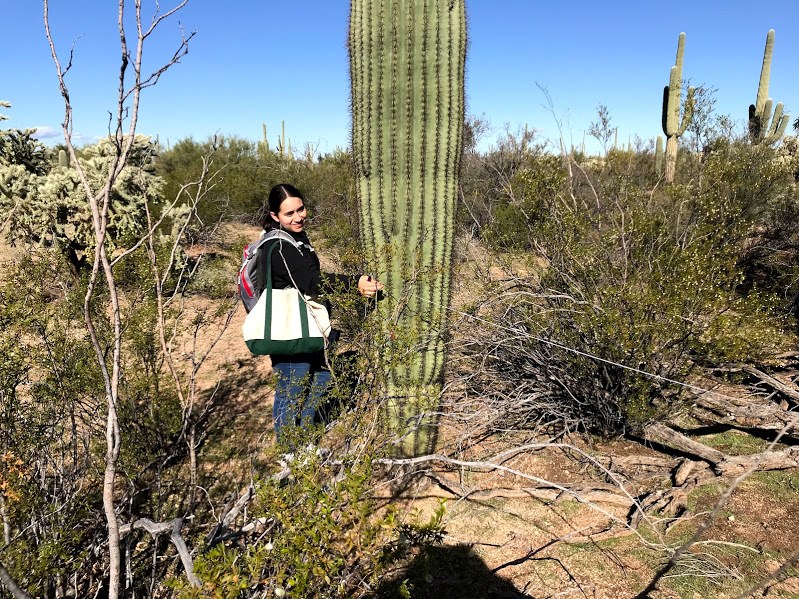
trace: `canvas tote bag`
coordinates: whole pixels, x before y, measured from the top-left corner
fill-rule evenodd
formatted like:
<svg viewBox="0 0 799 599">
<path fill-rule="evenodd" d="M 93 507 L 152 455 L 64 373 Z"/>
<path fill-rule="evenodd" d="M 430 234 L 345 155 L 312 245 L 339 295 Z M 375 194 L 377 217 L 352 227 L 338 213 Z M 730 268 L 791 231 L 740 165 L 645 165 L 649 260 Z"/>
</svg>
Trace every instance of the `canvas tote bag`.
<svg viewBox="0 0 799 599">
<path fill-rule="evenodd" d="M 266 285 L 255 306 L 247 316 L 242 326 L 242 331 L 245 343 L 254 355 L 269 355 L 273 354 L 288 355 L 314 352 L 324 349 L 331 327 L 328 311 L 324 305 L 306 298 L 297 288 L 273 289 L 271 273 L 272 268 L 271 255 L 278 243 L 274 243 L 268 251 L 267 262 Z"/>
</svg>

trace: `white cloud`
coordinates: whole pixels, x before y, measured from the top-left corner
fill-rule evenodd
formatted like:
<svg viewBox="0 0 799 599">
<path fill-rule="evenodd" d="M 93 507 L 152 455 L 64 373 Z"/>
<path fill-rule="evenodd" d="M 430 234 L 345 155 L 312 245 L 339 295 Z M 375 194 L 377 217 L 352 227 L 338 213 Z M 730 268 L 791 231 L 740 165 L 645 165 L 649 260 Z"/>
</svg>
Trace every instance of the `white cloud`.
<svg viewBox="0 0 799 599">
<path fill-rule="evenodd" d="M 61 136 L 61 131 L 48 126 L 36 126 L 34 131 L 33 136 L 38 139 L 49 139 Z"/>
<path fill-rule="evenodd" d="M 55 128 L 48 126 L 36 126 L 34 129 L 33 137 L 48 144 L 55 144 L 63 142 L 63 132 L 61 128 Z M 77 145 L 96 143 L 100 138 L 97 136 L 86 136 L 78 132 L 73 132 L 72 137 L 73 143 Z"/>
</svg>

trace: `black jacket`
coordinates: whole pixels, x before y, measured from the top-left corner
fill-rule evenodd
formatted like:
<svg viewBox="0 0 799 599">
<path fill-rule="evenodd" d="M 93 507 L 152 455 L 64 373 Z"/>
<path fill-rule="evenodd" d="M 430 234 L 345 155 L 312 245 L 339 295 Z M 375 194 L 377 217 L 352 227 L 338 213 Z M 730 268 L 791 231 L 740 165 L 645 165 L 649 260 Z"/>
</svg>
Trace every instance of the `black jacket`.
<svg viewBox="0 0 799 599">
<path fill-rule="evenodd" d="M 278 244 L 272 252 L 272 286 L 275 290 L 295 286 L 304 294 L 314 297 L 336 290 L 347 290 L 357 284 L 357 277 L 346 275 L 331 275 L 321 273 L 319 260 L 305 233 L 294 233 L 289 231 L 293 238 L 302 244 L 302 253 L 291 243 L 277 238 L 264 244 L 259 251 L 258 262 L 256 268 L 256 283 L 259 293 L 264 291 L 266 280 L 266 259 L 270 249 L 274 244 Z"/>
</svg>

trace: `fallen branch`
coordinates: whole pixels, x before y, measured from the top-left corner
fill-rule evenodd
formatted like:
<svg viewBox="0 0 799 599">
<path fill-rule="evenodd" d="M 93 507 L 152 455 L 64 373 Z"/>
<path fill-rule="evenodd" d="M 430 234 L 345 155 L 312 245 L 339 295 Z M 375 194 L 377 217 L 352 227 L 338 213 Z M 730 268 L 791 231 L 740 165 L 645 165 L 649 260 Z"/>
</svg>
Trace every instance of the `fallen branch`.
<svg viewBox="0 0 799 599">
<path fill-rule="evenodd" d="M 183 518 L 176 518 L 171 521 L 158 523 L 152 521 L 146 518 L 142 518 L 136 520 L 129 524 L 120 526 L 119 532 L 121 538 L 133 530 L 142 529 L 148 532 L 154 537 L 165 532 L 170 532 L 170 539 L 175 546 L 179 555 L 188 579 L 191 585 L 198 588 L 202 586 L 202 584 L 198 577 L 194 574 L 193 563 L 190 553 L 186 544 L 180 533 L 183 522 Z"/>
<path fill-rule="evenodd" d="M 644 428 L 644 438 L 649 441 L 661 444 L 676 450 L 696 456 L 709 463 L 719 475 L 730 474 L 735 474 L 753 467 L 758 471 L 785 469 L 799 467 L 799 445 L 779 451 L 767 451 L 756 454 L 741 456 L 731 456 L 696 441 L 660 423 L 654 423 Z M 784 425 L 779 435 L 780 439 L 786 431 L 794 427 L 799 415 L 794 414 L 792 419 Z"/>
<path fill-rule="evenodd" d="M 776 405 L 725 397 L 724 399 L 708 394 L 697 393 L 696 402 L 697 406 L 718 416 L 721 423 L 733 423 L 738 426 L 774 431 L 780 430 L 793 419 L 795 413 L 787 411 Z"/>
<path fill-rule="evenodd" d="M 393 466 L 413 466 L 425 463 L 437 462 L 470 469 L 489 471 L 495 470 L 507 473 L 535 483 L 540 486 L 558 491 L 560 495 L 570 497 L 628 529 L 646 546 L 652 546 L 651 542 L 643 537 L 624 519 L 620 518 L 563 484 L 555 483 L 504 465 L 495 462 L 496 456 L 486 461 L 467 461 L 436 454 L 430 454 L 413 458 L 393 459 L 377 459 L 372 463 Z M 639 502 L 626 489 L 618 477 L 577 447 L 567 444 L 548 444 L 532 443 L 525 446 L 530 449 L 540 449 L 543 444 L 555 448 L 567 449 L 579 453 L 590 460 L 610 478 L 636 511 L 641 513 L 643 518 L 648 520 Z"/>
<path fill-rule="evenodd" d="M 668 447 L 690 455 L 698 457 L 714 466 L 724 461 L 728 456 L 718 450 L 711 448 L 684 435 L 660 423 L 653 423 L 644 427 L 643 438 L 648 441 Z"/>
<path fill-rule="evenodd" d="M 726 366 L 723 370 L 730 372 L 743 372 L 753 377 L 799 404 L 799 390 L 794 386 L 788 385 L 774 377 L 764 372 L 749 364 L 735 364 Z"/>
<path fill-rule="evenodd" d="M 237 532 L 228 534 L 227 531 L 230 525 L 239 515 L 242 511 L 255 497 L 255 487 L 251 482 L 241 494 L 233 506 L 227 509 L 223 517 L 214 529 L 206 536 L 206 546 L 211 547 L 221 541 L 231 538 L 231 534 L 235 536 L 251 531 L 253 527 L 252 523 L 248 523 Z M 291 473 L 290 468 L 286 467 L 279 472 L 275 474 L 271 477 L 274 482 L 281 484 L 290 477 Z"/>
<path fill-rule="evenodd" d="M 747 478 L 758 469 L 759 463 L 756 461 L 749 464 L 747 469 L 740 474 L 728 487 L 722 494 L 711 512 L 700 524 L 690 539 L 674 551 L 669 560 L 655 575 L 641 592 L 637 595 L 635 599 L 649 599 L 652 592 L 656 590 L 659 583 L 677 564 L 682 556 L 686 554 L 692 546 L 698 542 L 703 534 L 708 530 L 739 485 Z M 767 451 L 757 455 L 762 456 L 770 454 L 770 450 L 774 448 L 786 431 L 793 427 L 799 419 L 798 414 L 792 422 L 788 423 L 770 444 Z"/>
<path fill-rule="evenodd" d="M 756 454 L 744 456 L 729 456 L 723 462 L 716 465 L 716 470 L 721 474 L 736 474 L 741 471 L 747 470 L 754 467 L 756 471 L 781 470 L 799 467 L 799 446 L 794 446 L 781 451 L 774 452 L 768 451 Z"/>
<path fill-rule="evenodd" d="M 428 477 L 432 478 L 443 492 L 441 496 L 448 497 L 454 496 L 459 500 L 482 501 L 497 498 L 530 498 L 549 503 L 570 499 L 574 499 L 577 495 L 585 502 L 607 503 L 629 509 L 633 507 L 634 499 L 614 491 L 618 488 L 613 485 L 598 483 L 586 484 L 548 483 L 520 488 L 506 487 L 480 488 L 466 489 L 454 481 L 431 473 L 427 473 Z"/>
<path fill-rule="evenodd" d="M 244 508 L 251 501 L 254 496 L 254 487 L 251 483 L 241 494 L 233 506 L 227 510 L 222 519 L 206 538 L 206 546 L 211 547 L 220 541 L 224 532 Z"/>
</svg>

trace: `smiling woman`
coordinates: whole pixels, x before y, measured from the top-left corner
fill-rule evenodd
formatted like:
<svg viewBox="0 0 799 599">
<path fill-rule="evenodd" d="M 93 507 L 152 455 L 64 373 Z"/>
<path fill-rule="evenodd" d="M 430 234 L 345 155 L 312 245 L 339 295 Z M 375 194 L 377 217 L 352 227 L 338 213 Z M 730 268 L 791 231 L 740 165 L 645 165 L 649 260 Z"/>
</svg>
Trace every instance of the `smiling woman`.
<svg viewBox="0 0 799 599">
<path fill-rule="evenodd" d="M 328 275 L 321 273 L 319 260 L 304 230 L 307 211 L 303 194 L 292 185 L 284 183 L 273 187 L 268 197 L 263 225 L 265 233 L 273 228 L 285 231 L 293 238 L 294 244 L 278 237 L 265 243 L 260 250 L 256 275 L 256 286 L 260 296 L 266 285 L 267 260 L 271 260 L 271 281 L 273 289 L 297 288 L 304 296 L 312 298 L 338 288 L 350 289 L 355 286 L 362 296 L 373 297 L 384 285 L 370 276 Z M 298 434 L 285 434 L 298 424 L 301 430 L 299 435 L 306 436 L 324 396 L 331 376 L 326 362 L 324 350 L 311 353 L 284 355 L 271 354 L 272 367 L 277 377 L 273 409 L 274 425 L 278 442 L 292 445 L 298 440 Z M 276 251 L 269 251 L 272 244 L 277 244 Z M 331 341 L 337 337 L 335 330 L 330 336 Z"/>
</svg>

